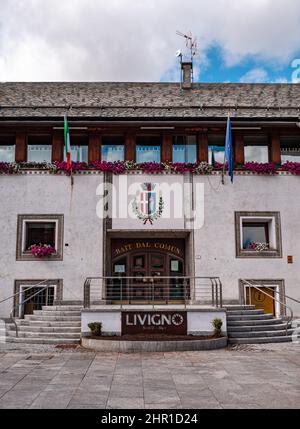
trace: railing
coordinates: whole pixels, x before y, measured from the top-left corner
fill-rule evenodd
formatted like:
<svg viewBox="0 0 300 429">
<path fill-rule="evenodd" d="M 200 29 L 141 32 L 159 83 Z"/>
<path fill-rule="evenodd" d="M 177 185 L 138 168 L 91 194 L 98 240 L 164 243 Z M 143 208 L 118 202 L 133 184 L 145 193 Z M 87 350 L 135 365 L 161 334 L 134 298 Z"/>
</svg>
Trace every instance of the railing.
<svg viewBox="0 0 300 429">
<path fill-rule="evenodd" d="M 292 308 L 280 299 L 274 297 L 273 295 L 269 294 L 260 288 L 262 288 L 267 289 L 278 294 L 283 297 L 286 298 L 290 299 L 296 302 L 300 303 L 299 301 L 286 295 L 283 295 L 279 292 L 269 287 L 262 284 L 257 285 L 250 281 L 246 280 L 242 280 L 242 282 L 245 286 L 244 302 L 247 306 L 247 299 L 248 297 L 249 301 L 250 306 L 252 303 L 251 288 L 253 288 L 257 290 L 272 299 L 273 301 L 278 303 L 288 309 L 290 313 L 290 317 L 287 317 L 286 328 L 286 334 L 288 333 L 288 329 L 292 322 L 294 317 Z M 249 293 L 247 295 L 247 288 Z"/>
<path fill-rule="evenodd" d="M 16 336 L 18 339 L 18 326 L 15 319 L 14 314 L 15 310 L 21 307 L 27 302 L 29 301 L 34 297 L 42 292 L 47 288 L 48 288 L 48 285 L 47 285 L 43 287 L 38 291 L 34 293 L 21 302 L 17 304 L 17 305 L 13 307 L 10 313 L 10 318 L 15 326 Z"/>
<path fill-rule="evenodd" d="M 21 294 L 22 292 L 22 290 L 19 290 L 19 291 L 15 293 L 0 301 L 0 305 L 1 304 Z M 27 292 L 28 291 L 42 284 L 43 284 L 49 280 L 44 280 L 40 282 L 29 287 L 26 287 Z"/>
<path fill-rule="evenodd" d="M 94 305 L 107 304 L 117 304 L 122 307 L 123 305 L 142 304 L 160 305 L 169 304 L 182 304 L 186 305 L 191 303 L 195 304 L 197 303 L 217 307 L 222 307 L 222 284 L 219 277 L 188 277 L 184 276 L 176 277 L 166 277 L 162 276 L 146 277 L 137 276 L 133 277 L 125 277 L 110 276 L 106 277 L 89 277 L 85 280 L 84 287 L 84 308 L 89 308 Z"/>
<path fill-rule="evenodd" d="M 10 314 L 10 320 L 11 320 L 15 327 L 16 333 L 16 337 L 18 337 L 18 326 L 16 322 L 14 314 L 16 309 L 22 307 L 25 303 L 29 301 L 35 296 L 42 292 L 47 288 L 48 288 L 48 284 L 47 284 L 36 292 L 31 295 L 21 302 L 16 305 L 12 307 Z M 20 289 L 19 291 L 0 301 L 0 305 L 1 304 L 9 300 L 21 295 L 24 291 Z M 29 287 L 26 287 L 26 292 L 27 292 L 47 282 L 48 282 L 48 280 L 44 280 L 40 282 Z"/>
</svg>

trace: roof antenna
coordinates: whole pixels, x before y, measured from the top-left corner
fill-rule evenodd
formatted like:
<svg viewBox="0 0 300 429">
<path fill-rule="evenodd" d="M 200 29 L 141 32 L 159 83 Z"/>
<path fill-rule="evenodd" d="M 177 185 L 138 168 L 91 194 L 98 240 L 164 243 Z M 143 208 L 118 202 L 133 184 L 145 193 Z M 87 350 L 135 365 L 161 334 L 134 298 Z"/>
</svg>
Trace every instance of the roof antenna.
<svg viewBox="0 0 300 429">
<path fill-rule="evenodd" d="M 181 88 L 188 89 L 192 88 L 193 78 L 194 78 L 193 73 L 193 62 L 194 58 L 197 54 L 197 39 L 193 37 L 191 31 L 186 34 L 176 30 L 176 34 L 185 39 L 186 43 L 186 48 L 189 53 L 183 55 L 180 49 L 176 52 L 176 56 L 180 58 L 181 70 Z M 183 61 L 184 56 L 186 59 Z"/>
</svg>

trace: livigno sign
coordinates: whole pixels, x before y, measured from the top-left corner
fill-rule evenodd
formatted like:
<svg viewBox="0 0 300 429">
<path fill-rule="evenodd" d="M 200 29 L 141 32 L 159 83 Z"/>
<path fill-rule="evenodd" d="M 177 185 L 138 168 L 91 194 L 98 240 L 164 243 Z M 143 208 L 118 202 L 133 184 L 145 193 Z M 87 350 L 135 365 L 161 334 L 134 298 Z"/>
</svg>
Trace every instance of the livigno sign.
<svg viewBox="0 0 300 429">
<path fill-rule="evenodd" d="M 151 311 L 147 312 L 125 311 L 122 314 L 122 334 L 153 333 L 184 335 L 187 335 L 187 313 L 180 311 Z"/>
</svg>

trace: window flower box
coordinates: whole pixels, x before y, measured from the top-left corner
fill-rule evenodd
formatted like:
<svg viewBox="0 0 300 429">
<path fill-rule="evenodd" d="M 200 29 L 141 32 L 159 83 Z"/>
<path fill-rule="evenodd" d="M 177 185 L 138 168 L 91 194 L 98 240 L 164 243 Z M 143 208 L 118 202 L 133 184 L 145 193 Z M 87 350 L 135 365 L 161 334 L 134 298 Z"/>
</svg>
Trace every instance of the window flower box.
<svg viewBox="0 0 300 429">
<path fill-rule="evenodd" d="M 28 250 L 30 251 L 33 256 L 40 258 L 48 257 L 56 253 L 56 249 L 50 245 L 46 244 L 41 244 L 41 243 L 37 245 L 35 244 L 30 246 Z"/>
</svg>

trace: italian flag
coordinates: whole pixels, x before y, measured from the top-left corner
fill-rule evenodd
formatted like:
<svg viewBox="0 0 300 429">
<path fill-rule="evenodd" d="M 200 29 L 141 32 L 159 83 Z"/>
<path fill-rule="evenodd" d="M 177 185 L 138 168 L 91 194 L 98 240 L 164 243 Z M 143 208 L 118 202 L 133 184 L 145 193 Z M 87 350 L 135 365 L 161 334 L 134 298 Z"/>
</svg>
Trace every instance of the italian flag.
<svg viewBox="0 0 300 429">
<path fill-rule="evenodd" d="M 67 164 L 67 168 L 68 170 L 71 169 L 71 153 L 70 136 L 68 123 L 67 116 L 66 114 L 64 117 L 64 143 L 65 153 Z"/>
</svg>

